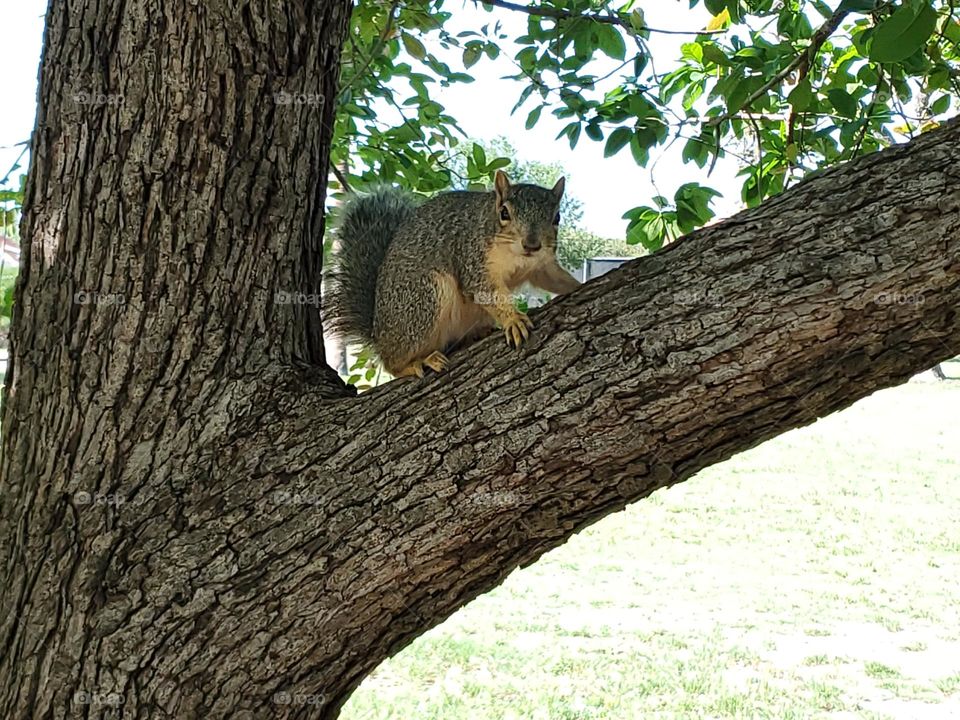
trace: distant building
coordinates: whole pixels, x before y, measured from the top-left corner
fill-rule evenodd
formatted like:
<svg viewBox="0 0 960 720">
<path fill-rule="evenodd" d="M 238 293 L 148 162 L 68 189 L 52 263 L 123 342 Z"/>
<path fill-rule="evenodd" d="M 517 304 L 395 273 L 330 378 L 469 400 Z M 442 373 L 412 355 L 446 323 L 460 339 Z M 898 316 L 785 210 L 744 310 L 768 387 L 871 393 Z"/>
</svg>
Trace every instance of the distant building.
<svg viewBox="0 0 960 720">
<path fill-rule="evenodd" d="M 598 277 L 618 267 L 627 262 L 637 258 L 627 257 L 597 257 L 586 259 L 578 274 L 578 279 L 582 282 Z"/>
</svg>

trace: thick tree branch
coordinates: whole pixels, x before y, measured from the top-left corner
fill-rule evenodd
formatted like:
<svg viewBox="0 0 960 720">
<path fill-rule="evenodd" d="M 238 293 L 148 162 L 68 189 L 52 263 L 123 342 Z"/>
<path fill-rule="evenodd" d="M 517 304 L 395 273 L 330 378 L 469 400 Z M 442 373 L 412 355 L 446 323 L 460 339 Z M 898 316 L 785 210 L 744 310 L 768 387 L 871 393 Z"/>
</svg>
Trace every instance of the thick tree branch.
<svg viewBox="0 0 960 720">
<path fill-rule="evenodd" d="M 381 660 L 467 602 L 595 520 L 788 429 L 804 425 L 960 352 L 960 171 L 953 160 L 960 145 L 960 123 L 806 181 L 781 196 L 600 278 L 535 315 L 537 335 L 518 356 L 495 336 L 455 357 L 449 372 L 420 381 L 397 381 L 354 400 L 326 402 L 299 378 L 288 375 L 281 391 L 273 381 L 228 432 L 222 454 L 241 458 L 242 466 L 220 469 L 221 483 L 234 476 L 222 513 L 243 517 L 245 507 L 259 508 L 254 537 L 231 541 L 239 557 L 249 557 L 216 590 L 226 609 L 209 608 L 216 618 L 259 597 L 283 617 L 285 652 L 275 656 L 277 673 L 260 692 L 275 690 L 282 674 L 297 693 L 327 694 L 323 717 L 332 717 L 351 689 Z M 219 647 L 237 626 L 217 630 L 214 622 L 207 642 Z M 212 687 L 224 681 L 213 668 L 196 680 Z M 243 643 L 253 642 L 261 627 L 250 618 Z M 310 433 L 321 422 L 337 431 Z"/>
</svg>

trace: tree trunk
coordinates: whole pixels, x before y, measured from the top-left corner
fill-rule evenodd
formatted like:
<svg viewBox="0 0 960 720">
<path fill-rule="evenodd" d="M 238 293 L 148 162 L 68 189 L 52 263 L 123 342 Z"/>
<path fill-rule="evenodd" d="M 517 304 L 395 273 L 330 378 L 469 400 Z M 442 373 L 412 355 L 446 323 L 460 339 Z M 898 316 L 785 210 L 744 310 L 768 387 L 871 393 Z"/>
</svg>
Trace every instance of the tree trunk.
<svg viewBox="0 0 960 720">
<path fill-rule="evenodd" d="M 245 5 L 240 13 L 223 3 L 157 5 L 141 0 L 95 4 L 54 4 L 48 19 L 38 118 L 23 221 L 25 245 L 5 399 L 0 518 L 0 714 L 5 718 L 264 718 L 334 718 L 351 691 L 378 663 L 469 601 L 597 519 L 749 447 L 894 384 L 960 351 L 960 124 L 816 176 L 763 205 L 613 271 L 536 313 L 533 340 L 518 353 L 493 336 L 454 357 L 451 369 L 439 377 L 393 383 L 356 398 L 325 365 L 317 311 L 324 185 L 338 57 L 348 3 Z M 72 102 L 77 92 L 106 98 L 96 104 Z"/>
</svg>

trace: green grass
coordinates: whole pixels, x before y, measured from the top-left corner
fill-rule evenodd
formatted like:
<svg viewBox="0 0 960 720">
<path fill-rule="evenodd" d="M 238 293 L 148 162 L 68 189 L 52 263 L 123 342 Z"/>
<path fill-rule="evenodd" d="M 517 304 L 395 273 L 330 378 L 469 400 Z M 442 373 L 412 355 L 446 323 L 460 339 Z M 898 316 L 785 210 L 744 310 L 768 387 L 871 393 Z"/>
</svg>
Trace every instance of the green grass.
<svg viewBox="0 0 960 720">
<path fill-rule="evenodd" d="M 864 670 L 867 676 L 873 678 L 878 679 L 899 678 L 901 674 L 897 670 L 879 662 L 870 661 L 866 663 Z"/>
<path fill-rule="evenodd" d="M 938 680 L 936 684 L 939 689 L 945 694 L 949 695 L 951 694 L 960 693 L 960 671 L 948 677 Z"/>
<path fill-rule="evenodd" d="M 872 396 L 854 407 L 738 456 L 595 525 L 474 602 L 384 664 L 360 686 L 343 711 L 344 720 L 471 720 L 672 718 L 867 718 L 909 720 L 960 717 L 960 454 L 960 383 L 915 382 Z"/>
</svg>

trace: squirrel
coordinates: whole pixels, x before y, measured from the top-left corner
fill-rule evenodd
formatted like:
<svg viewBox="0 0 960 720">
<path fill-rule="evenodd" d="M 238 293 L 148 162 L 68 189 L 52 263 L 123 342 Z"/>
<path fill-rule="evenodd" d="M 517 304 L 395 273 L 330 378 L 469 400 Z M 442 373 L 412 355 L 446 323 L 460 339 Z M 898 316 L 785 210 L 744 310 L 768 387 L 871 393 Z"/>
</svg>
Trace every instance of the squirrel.
<svg viewBox="0 0 960 720">
<path fill-rule="evenodd" d="M 344 205 L 338 226 L 339 246 L 328 280 L 328 324 L 335 333 L 373 349 L 393 377 L 424 376 L 424 366 L 441 373 L 449 364 L 444 350 L 480 338 L 498 322 L 509 344 L 518 347 L 527 339 L 533 322 L 513 305 L 512 291 L 525 282 L 553 293 L 568 293 L 581 284 L 557 263 L 556 253 L 559 207 L 565 187 L 562 177 L 551 190 L 534 184 L 513 183 L 498 169 L 492 191 L 449 191 L 417 204 L 410 195 L 386 186 L 365 195 L 355 195 Z"/>
</svg>

